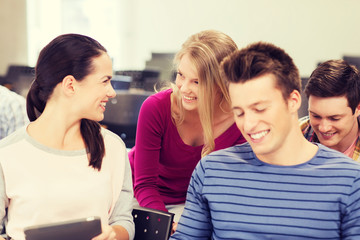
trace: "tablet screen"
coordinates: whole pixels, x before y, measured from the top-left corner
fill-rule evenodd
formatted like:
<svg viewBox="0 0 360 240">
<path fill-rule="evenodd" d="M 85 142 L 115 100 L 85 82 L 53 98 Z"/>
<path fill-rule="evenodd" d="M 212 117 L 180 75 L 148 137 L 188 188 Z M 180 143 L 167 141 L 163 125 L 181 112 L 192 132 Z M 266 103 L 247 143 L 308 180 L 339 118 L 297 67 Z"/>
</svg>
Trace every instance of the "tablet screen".
<svg viewBox="0 0 360 240">
<path fill-rule="evenodd" d="M 91 217 L 87 218 L 79 219 L 63 222 L 61 222 L 43 225 L 37 225 L 25 228 L 24 231 L 26 240 L 65 240 L 89 240 L 98 235 L 102 232 L 101 227 L 101 221 L 99 217 Z"/>
</svg>

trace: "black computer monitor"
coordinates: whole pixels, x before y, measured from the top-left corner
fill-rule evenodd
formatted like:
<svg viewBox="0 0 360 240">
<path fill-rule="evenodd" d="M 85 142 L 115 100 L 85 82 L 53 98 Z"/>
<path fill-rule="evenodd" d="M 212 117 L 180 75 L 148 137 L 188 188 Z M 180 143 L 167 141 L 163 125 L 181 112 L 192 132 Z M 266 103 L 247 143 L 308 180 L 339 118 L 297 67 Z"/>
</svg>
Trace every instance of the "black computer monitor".
<svg viewBox="0 0 360 240">
<path fill-rule="evenodd" d="M 116 95 L 114 98 L 110 99 L 106 106 L 106 110 L 104 114 L 104 119 L 100 123 L 106 128 L 120 136 L 125 143 L 127 148 L 132 148 L 135 144 L 136 131 L 137 127 L 137 123 L 139 112 L 143 102 L 151 95 L 153 94 L 153 92 L 145 91 L 136 91 L 116 90 Z"/>
<path fill-rule="evenodd" d="M 131 82 L 133 77 L 124 75 L 119 75 L 115 74 L 112 79 L 111 81 L 112 85 L 115 90 L 128 90 L 130 87 Z"/>
</svg>

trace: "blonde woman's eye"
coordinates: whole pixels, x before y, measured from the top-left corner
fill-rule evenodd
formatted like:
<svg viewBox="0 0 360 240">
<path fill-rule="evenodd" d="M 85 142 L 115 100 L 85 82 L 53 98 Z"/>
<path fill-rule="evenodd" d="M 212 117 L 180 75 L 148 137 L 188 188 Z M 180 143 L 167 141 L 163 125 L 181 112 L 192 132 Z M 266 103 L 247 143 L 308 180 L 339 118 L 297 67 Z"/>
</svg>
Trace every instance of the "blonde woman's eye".
<svg viewBox="0 0 360 240">
<path fill-rule="evenodd" d="M 234 116 L 238 118 L 243 116 L 245 114 L 243 112 L 237 111 L 232 112 L 234 113 Z"/>
</svg>

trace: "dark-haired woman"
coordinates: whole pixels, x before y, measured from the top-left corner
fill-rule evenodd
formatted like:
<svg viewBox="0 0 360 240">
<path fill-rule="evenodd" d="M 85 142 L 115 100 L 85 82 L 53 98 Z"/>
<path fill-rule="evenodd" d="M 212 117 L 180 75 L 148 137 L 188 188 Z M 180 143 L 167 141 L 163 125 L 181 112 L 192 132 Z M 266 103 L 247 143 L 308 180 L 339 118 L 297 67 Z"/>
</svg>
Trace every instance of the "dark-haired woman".
<svg viewBox="0 0 360 240">
<path fill-rule="evenodd" d="M 92 239 L 132 239 L 134 234 L 134 225 L 131 214 L 132 190 L 131 173 L 125 145 L 118 136 L 100 127 L 98 122 L 103 119 L 107 101 L 116 95 L 110 83 L 112 76 L 112 63 L 104 47 L 95 40 L 87 36 L 75 34 L 65 34 L 54 39 L 41 50 L 35 70 L 36 75 L 27 97 L 27 111 L 31 123 L 0 142 L 0 218 L 7 218 L 6 234 L 14 240 L 25 240 L 23 230 L 27 226 L 63 221 L 92 216 L 101 216 L 103 232 Z"/>
</svg>

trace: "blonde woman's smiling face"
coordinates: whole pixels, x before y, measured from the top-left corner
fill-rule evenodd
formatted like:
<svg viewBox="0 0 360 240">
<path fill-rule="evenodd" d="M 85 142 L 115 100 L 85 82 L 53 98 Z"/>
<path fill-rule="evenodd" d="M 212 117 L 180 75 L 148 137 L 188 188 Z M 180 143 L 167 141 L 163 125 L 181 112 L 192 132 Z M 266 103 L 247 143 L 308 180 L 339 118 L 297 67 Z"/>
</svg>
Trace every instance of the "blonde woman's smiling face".
<svg viewBox="0 0 360 240">
<path fill-rule="evenodd" d="M 176 79 L 176 86 L 179 88 L 182 100 L 182 104 L 185 110 L 191 111 L 198 109 L 198 101 L 199 81 L 198 74 L 190 58 L 189 54 L 185 54 L 181 59 L 178 67 Z"/>
</svg>

